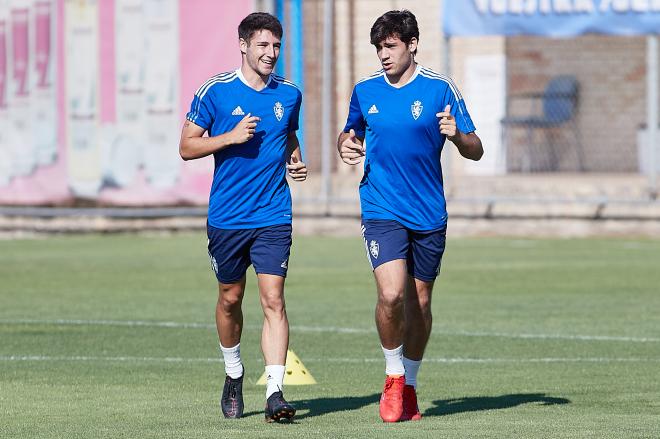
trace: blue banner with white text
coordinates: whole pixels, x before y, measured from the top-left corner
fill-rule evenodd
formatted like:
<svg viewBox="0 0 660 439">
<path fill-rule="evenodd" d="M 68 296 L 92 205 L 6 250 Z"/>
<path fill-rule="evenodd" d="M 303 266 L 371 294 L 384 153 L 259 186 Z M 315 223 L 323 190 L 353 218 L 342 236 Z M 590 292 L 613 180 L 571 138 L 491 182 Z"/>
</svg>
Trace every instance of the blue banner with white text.
<svg viewBox="0 0 660 439">
<path fill-rule="evenodd" d="M 660 34 L 660 0 L 444 0 L 444 31 L 447 36 L 526 35 L 535 35 L 553 37 L 570 37 L 590 33 L 614 35 L 637 35 Z"/>
</svg>

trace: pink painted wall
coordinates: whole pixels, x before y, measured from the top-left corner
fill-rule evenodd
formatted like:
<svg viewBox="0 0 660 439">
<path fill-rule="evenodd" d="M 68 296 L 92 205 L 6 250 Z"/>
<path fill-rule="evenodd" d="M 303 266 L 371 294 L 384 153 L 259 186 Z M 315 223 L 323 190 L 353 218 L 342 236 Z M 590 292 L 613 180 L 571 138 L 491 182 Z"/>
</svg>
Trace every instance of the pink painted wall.
<svg viewBox="0 0 660 439">
<path fill-rule="evenodd" d="M 241 19 L 251 12 L 252 1 L 198 0 L 179 0 L 179 99 L 179 125 L 183 121 L 196 89 L 212 75 L 234 69 L 240 65 L 240 53 L 238 49 L 237 27 Z M 55 163 L 37 167 L 31 174 L 14 177 L 8 184 L 0 185 L 0 204 L 11 205 L 70 204 L 75 198 L 68 186 L 66 146 L 67 138 L 65 118 L 66 102 L 64 19 L 65 0 L 56 0 L 56 68 L 58 131 L 58 153 Z M 101 187 L 95 197 L 100 204 L 123 205 L 168 205 L 185 203 L 203 204 L 207 202 L 213 167 L 211 158 L 187 162 L 180 161 L 181 168 L 175 185 L 163 189 L 151 186 L 141 169 L 130 184 L 123 187 Z M 99 123 L 112 123 L 116 122 L 115 70 L 115 0 L 99 0 L 99 92 L 100 104 Z M 167 154 L 178 154 L 178 142 L 163 148 Z M 157 127 L 145 127 L 146 136 Z"/>
</svg>

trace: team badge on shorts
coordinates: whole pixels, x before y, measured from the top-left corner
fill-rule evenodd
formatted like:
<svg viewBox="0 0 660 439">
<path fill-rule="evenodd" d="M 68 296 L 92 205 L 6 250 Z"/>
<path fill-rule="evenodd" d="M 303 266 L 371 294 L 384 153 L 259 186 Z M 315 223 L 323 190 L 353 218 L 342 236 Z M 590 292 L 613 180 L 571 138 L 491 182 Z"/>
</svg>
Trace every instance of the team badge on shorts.
<svg viewBox="0 0 660 439">
<path fill-rule="evenodd" d="M 372 240 L 369 245 L 369 250 L 374 259 L 377 259 L 379 254 L 379 243 L 374 240 Z"/>
<path fill-rule="evenodd" d="M 423 110 L 423 107 L 421 101 L 417 100 L 411 105 L 411 109 L 412 115 L 415 120 L 417 120 L 421 114 Z"/>
<path fill-rule="evenodd" d="M 282 117 L 283 119 L 284 112 L 284 108 L 280 101 L 276 102 L 273 108 L 274 112 L 275 115 L 278 121 L 281 121 Z"/>
</svg>

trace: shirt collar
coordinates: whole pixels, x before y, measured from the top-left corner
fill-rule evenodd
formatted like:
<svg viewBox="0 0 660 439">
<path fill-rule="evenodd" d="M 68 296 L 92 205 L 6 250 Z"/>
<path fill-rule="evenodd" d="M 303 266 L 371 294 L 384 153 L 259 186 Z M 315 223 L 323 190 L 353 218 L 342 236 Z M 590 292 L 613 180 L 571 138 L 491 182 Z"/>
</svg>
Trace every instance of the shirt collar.
<svg viewBox="0 0 660 439">
<path fill-rule="evenodd" d="M 417 76 L 421 68 L 421 64 L 417 64 L 415 70 L 413 74 L 405 84 L 399 85 L 394 85 L 390 83 L 386 73 L 384 72 L 383 71 L 384 78 L 387 84 L 395 88 L 401 88 L 411 83 Z"/>
<path fill-rule="evenodd" d="M 262 90 L 257 90 L 252 87 L 247 81 L 242 72 L 241 68 L 239 67 L 236 71 L 236 73 L 241 82 L 242 82 L 247 86 L 255 90 L 256 91 L 260 91 Z M 264 87 L 264 89 L 268 87 L 268 86 L 272 80 L 272 75 L 273 74 L 269 75 L 268 79 Z"/>
</svg>

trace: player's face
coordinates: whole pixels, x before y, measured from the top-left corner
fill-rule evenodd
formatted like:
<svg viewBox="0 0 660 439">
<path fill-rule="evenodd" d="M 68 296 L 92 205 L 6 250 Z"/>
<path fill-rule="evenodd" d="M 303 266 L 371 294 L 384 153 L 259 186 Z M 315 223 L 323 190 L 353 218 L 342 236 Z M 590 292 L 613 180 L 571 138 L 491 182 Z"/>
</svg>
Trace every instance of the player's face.
<svg viewBox="0 0 660 439">
<path fill-rule="evenodd" d="M 245 53 L 247 65 L 254 71 L 262 76 L 270 75 L 273 71 L 278 58 L 281 46 L 281 41 L 268 30 L 259 30 L 253 34 L 247 43 L 243 38 L 239 40 L 241 52 Z"/>
<path fill-rule="evenodd" d="M 408 45 L 407 45 L 396 36 L 390 36 L 376 46 L 377 54 L 383 68 L 386 74 L 394 77 L 402 75 L 410 66 L 413 62 L 414 58 L 413 53 L 417 47 L 417 41 L 414 37 Z"/>
</svg>

